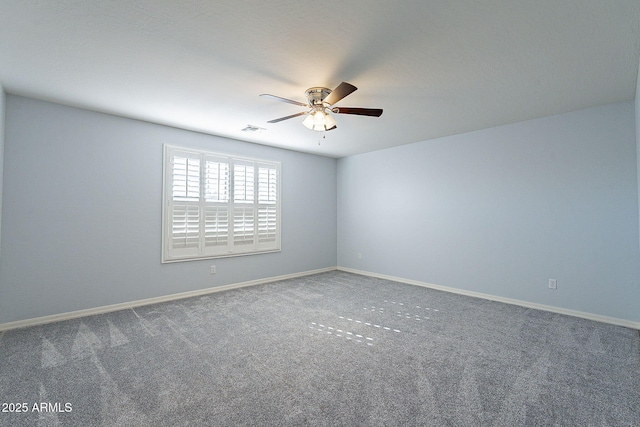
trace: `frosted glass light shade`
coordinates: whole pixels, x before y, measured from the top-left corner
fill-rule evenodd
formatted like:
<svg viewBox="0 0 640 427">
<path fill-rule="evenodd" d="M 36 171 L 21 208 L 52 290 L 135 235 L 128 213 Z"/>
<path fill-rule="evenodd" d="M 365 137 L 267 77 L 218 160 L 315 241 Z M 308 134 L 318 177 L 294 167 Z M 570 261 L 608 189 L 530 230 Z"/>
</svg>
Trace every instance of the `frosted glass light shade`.
<svg viewBox="0 0 640 427">
<path fill-rule="evenodd" d="M 309 129 L 313 130 L 314 122 L 313 116 L 310 114 L 309 113 L 303 121 L 302 124 Z"/>
<path fill-rule="evenodd" d="M 325 129 L 326 130 L 333 128 L 335 125 L 336 127 L 336 122 L 332 116 L 328 114 L 325 114 L 325 123 L 324 121 Z"/>
<path fill-rule="evenodd" d="M 328 114 L 323 111 L 314 111 L 316 112 L 307 115 L 302 124 L 309 129 L 317 131 L 324 131 L 330 129 L 336 125 L 336 123 L 332 116 Z"/>
</svg>

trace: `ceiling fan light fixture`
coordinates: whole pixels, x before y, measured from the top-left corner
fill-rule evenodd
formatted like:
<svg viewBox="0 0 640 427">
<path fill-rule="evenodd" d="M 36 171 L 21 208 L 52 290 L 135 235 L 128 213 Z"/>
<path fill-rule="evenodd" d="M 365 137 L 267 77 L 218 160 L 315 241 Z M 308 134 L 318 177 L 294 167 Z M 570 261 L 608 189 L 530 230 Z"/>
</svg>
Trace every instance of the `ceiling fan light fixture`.
<svg viewBox="0 0 640 427">
<path fill-rule="evenodd" d="M 336 125 L 336 121 L 333 117 L 322 110 L 316 110 L 315 112 L 308 114 L 302 124 L 309 129 L 317 131 L 324 131 L 328 130 L 332 128 Z"/>
</svg>

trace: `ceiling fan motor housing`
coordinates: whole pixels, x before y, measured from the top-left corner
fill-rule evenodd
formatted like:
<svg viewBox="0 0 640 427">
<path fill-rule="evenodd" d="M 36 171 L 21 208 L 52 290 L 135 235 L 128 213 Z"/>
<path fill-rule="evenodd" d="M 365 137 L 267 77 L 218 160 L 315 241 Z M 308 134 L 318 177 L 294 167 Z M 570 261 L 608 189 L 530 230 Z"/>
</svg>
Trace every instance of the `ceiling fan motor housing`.
<svg viewBox="0 0 640 427">
<path fill-rule="evenodd" d="M 325 107 L 323 101 L 332 91 L 331 89 L 323 87 L 313 87 L 308 89 L 307 89 L 305 93 L 308 99 L 309 105 L 312 107 Z"/>
</svg>

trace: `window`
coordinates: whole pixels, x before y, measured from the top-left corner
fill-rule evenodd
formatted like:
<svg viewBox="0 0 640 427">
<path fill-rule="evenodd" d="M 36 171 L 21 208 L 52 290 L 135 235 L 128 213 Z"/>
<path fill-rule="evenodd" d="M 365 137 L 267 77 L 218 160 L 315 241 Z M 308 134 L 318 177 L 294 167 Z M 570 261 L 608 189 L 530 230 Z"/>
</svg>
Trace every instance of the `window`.
<svg viewBox="0 0 640 427">
<path fill-rule="evenodd" d="M 269 252 L 280 250 L 280 163 L 276 162 L 245 158 L 210 152 L 197 151 L 164 145 L 163 237 L 162 262 L 168 262 Z"/>
</svg>

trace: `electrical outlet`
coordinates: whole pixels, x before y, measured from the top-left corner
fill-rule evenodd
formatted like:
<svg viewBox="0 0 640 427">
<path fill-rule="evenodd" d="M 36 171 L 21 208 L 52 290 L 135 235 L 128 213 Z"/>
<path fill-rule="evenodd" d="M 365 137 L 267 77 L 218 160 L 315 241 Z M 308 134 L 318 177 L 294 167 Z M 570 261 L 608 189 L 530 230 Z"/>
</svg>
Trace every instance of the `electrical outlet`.
<svg viewBox="0 0 640 427">
<path fill-rule="evenodd" d="M 214 265 L 210 266 L 210 274 L 216 274 L 217 270 L 216 272 L 216 267 L 217 266 Z"/>
<path fill-rule="evenodd" d="M 549 288 L 552 289 L 557 289 L 557 280 L 555 279 L 549 279 Z"/>
<path fill-rule="evenodd" d="M 363 258 L 361 253 L 358 253 L 357 255 L 357 259 L 360 260 L 364 259 Z"/>
</svg>

